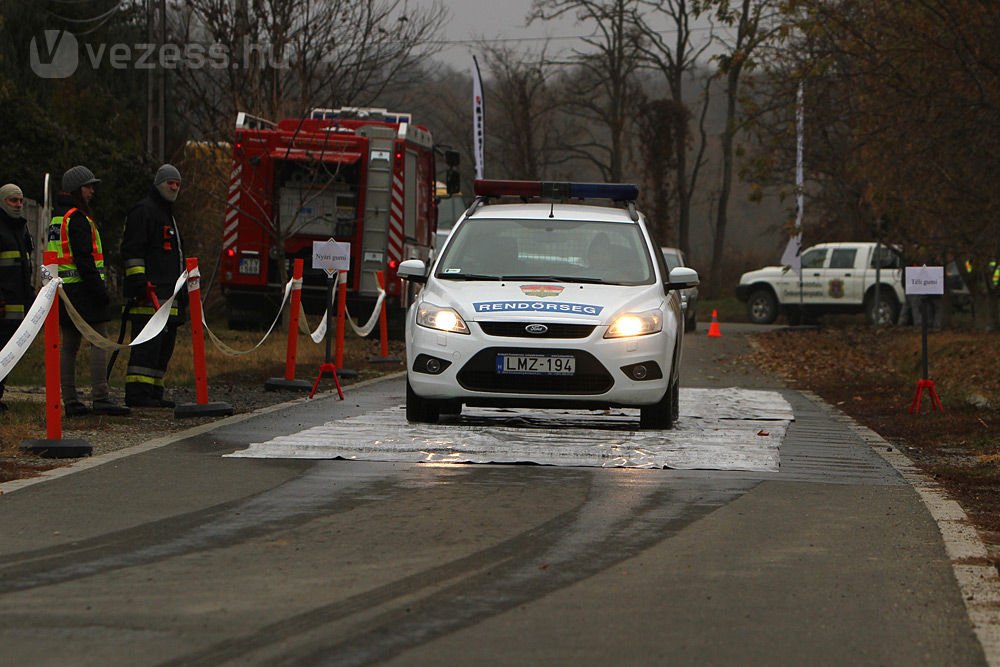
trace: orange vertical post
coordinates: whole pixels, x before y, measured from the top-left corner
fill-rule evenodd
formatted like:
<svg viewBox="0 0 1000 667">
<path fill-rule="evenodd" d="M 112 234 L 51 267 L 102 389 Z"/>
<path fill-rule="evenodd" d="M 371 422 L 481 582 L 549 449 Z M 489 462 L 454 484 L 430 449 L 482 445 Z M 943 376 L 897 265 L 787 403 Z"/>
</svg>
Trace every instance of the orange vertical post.
<svg viewBox="0 0 1000 667">
<path fill-rule="evenodd" d="M 188 291 L 191 322 L 193 353 L 197 403 L 203 405 L 208 403 L 207 376 L 205 357 L 204 334 L 202 319 L 203 315 L 200 297 L 200 274 L 197 258 L 187 258 L 186 263 L 188 274 Z"/>
<path fill-rule="evenodd" d="M 389 355 L 387 313 L 387 299 L 383 298 L 379 315 L 380 355 L 376 357 L 370 357 L 368 362 L 383 363 L 398 363 L 400 359 Z M 385 288 L 385 279 L 383 271 L 377 271 L 376 276 L 379 286 L 384 292 Z"/>
<path fill-rule="evenodd" d="M 301 307 L 301 288 L 304 266 L 304 260 L 300 258 L 293 261 L 293 279 L 295 283 L 292 287 L 289 317 L 289 326 L 284 377 L 275 377 L 267 379 L 264 384 L 265 390 L 271 391 L 278 390 L 301 390 L 307 391 L 311 388 L 308 382 L 295 379 L 295 372 L 297 357 L 297 338 Z"/>
<path fill-rule="evenodd" d="M 233 408 L 228 402 L 208 402 L 207 374 L 205 356 L 203 314 L 200 293 L 200 272 L 197 258 L 186 258 L 186 266 L 188 275 L 187 284 L 190 311 L 192 345 L 196 390 L 196 404 L 180 404 L 175 409 L 175 417 L 204 416 L 225 416 L 233 414 Z"/>
<path fill-rule="evenodd" d="M 62 432 L 59 312 L 59 295 L 57 291 L 46 317 L 44 328 L 44 340 L 46 375 L 46 415 L 47 439 L 24 440 L 19 447 L 23 450 L 47 458 L 73 458 L 91 455 L 93 447 L 83 439 L 62 439 Z M 58 253 L 46 250 L 43 254 L 43 263 L 48 266 L 58 265 Z"/>
<path fill-rule="evenodd" d="M 61 381 L 60 360 L 59 297 L 57 292 L 46 318 L 44 329 L 46 381 L 46 413 L 47 437 L 51 440 L 58 440 L 62 438 L 61 415 Z M 56 265 L 58 261 L 56 251 L 44 251 L 43 256 L 43 263 L 49 266 Z"/>
<path fill-rule="evenodd" d="M 383 298 L 380 310 L 379 319 L 380 351 L 381 357 L 386 358 L 389 356 L 388 343 L 387 317 L 386 306 L 386 299 Z M 385 290 L 384 271 L 378 271 L 376 275 L 379 286 L 383 291 Z"/>
<path fill-rule="evenodd" d="M 297 339 L 299 316 L 301 305 L 301 283 L 303 274 L 304 260 L 299 258 L 294 260 L 293 269 L 293 279 L 296 283 L 292 288 L 289 321 L 289 331 L 286 356 L 285 380 L 290 381 L 295 380 L 295 370 L 297 351 Z"/>
</svg>

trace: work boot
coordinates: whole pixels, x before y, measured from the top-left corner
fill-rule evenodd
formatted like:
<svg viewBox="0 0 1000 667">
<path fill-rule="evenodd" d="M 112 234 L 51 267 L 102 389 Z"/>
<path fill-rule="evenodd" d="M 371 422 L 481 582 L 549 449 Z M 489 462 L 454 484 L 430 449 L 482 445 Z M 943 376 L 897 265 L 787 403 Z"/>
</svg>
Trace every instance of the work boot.
<svg viewBox="0 0 1000 667">
<path fill-rule="evenodd" d="M 90 413 L 90 409 L 83 403 L 79 401 L 71 401 L 73 402 L 66 403 L 64 407 L 66 416 L 71 417 L 84 416 Z"/>
<path fill-rule="evenodd" d="M 93 414 L 98 415 L 121 416 L 129 415 L 131 411 L 129 407 L 120 405 L 110 399 L 99 399 L 92 402 Z"/>
<path fill-rule="evenodd" d="M 2 401 L 0 401 L 0 414 L 7 411 L 9 408 L 7 404 Z"/>
</svg>

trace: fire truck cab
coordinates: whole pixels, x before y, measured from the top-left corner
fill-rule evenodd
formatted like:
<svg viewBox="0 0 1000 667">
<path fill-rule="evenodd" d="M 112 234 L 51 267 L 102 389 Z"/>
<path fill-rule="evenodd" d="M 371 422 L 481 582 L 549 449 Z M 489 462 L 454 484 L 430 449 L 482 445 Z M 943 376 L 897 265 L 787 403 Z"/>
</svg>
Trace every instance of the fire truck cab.
<svg viewBox="0 0 1000 667">
<path fill-rule="evenodd" d="M 327 274 L 311 265 L 313 241 L 333 240 L 351 243 L 351 264 L 347 279 L 347 306 L 353 316 L 366 321 L 378 297 L 377 271 L 384 271 L 390 327 L 402 334 L 402 321 L 410 296 L 395 271 L 404 259 L 428 259 L 436 231 L 435 158 L 431 133 L 424 127 L 413 123 L 410 114 L 390 112 L 384 109 L 347 107 L 336 109 L 313 109 L 306 118 L 286 119 L 275 123 L 240 112 L 237 118 L 223 235 L 220 280 L 231 327 L 265 327 L 274 317 L 295 258 L 304 259 L 302 299 L 307 312 L 321 313 L 326 303 Z"/>
</svg>

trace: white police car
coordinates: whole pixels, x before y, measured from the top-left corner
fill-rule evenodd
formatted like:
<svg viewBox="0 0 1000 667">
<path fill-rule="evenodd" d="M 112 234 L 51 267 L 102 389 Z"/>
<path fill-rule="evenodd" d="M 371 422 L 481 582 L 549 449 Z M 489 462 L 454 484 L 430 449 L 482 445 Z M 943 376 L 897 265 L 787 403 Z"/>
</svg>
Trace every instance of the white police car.
<svg viewBox="0 0 1000 667">
<path fill-rule="evenodd" d="M 699 284 L 696 271 L 681 266 L 668 272 L 659 245 L 651 236 L 643 216 L 633 207 L 639 188 L 626 184 L 545 183 L 520 181 L 476 181 L 476 200 L 457 224 L 429 271 L 421 259 L 401 262 L 397 275 L 425 285 L 409 309 L 406 325 L 407 373 L 406 419 L 416 422 L 436 422 L 440 414 L 458 414 L 463 406 L 489 406 L 600 409 L 617 406 L 640 408 L 640 428 L 670 428 L 677 418 L 679 369 L 684 326 L 678 291 Z M 585 199 L 612 200 L 617 206 L 565 202 Z M 522 198 L 516 203 L 499 203 L 507 195 Z"/>
</svg>

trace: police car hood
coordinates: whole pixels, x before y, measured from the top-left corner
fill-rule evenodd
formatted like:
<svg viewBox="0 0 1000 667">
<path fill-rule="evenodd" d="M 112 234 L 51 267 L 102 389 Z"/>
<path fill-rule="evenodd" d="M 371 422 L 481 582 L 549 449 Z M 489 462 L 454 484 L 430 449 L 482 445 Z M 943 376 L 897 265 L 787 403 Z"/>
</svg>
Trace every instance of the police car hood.
<svg viewBox="0 0 1000 667">
<path fill-rule="evenodd" d="M 665 299 L 658 284 L 634 286 L 523 281 L 488 282 L 484 281 L 437 281 L 422 292 L 422 299 L 436 305 L 452 307 L 467 321 L 520 321 L 526 318 L 564 323 L 579 323 L 597 325 L 608 323 L 615 315 L 626 311 L 637 312 L 660 307 Z"/>
</svg>

